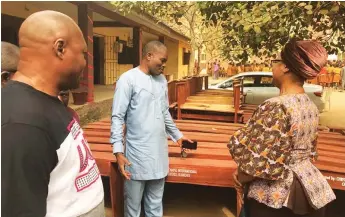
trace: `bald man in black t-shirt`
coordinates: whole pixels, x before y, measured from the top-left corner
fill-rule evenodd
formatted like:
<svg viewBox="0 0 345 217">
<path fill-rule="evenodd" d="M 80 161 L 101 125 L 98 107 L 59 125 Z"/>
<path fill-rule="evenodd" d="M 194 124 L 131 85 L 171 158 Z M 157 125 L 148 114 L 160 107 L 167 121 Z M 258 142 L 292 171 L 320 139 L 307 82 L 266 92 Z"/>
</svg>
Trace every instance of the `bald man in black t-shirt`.
<svg viewBox="0 0 345 217">
<path fill-rule="evenodd" d="M 30 15 L 22 24 L 19 31 L 20 57 L 17 70 L 13 78 L 1 91 L 1 192 L 1 216 L 8 217 L 53 217 L 57 216 L 66 217 L 71 216 L 104 217 L 103 187 L 98 168 L 90 150 L 89 146 L 77 121 L 60 101 L 57 96 L 61 90 L 74 89 L 79 86 L 79 78 L 86 65 L 85 56 L 87 48 L 83 35 L 77 24 L 69 17 L 61 13 L 53 11 L 42 11 Z"/>
</svg>

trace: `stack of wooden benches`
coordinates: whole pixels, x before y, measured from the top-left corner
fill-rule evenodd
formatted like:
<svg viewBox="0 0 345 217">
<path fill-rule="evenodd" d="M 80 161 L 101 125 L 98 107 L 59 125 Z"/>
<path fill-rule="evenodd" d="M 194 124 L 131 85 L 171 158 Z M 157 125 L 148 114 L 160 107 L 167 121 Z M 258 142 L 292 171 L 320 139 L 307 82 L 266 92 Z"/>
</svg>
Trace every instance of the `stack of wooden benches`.
<svg viewBox="0 0 345 217">
<path fill-rule="evenodd" d="M 243 123 L 247 123 L 247 122 L 252 116 L 256 109 L 257 109 L 258 105 L 244 104 L 241 106 L 241 110 L 243 110 Z"/>
<path fill-rule="evenodd" d="M 186 120 L 176 120 L 177 127 L 189 138 L 198 142 L 198 150 L 189 152 L 187 158 L 181 158 L 180 154 L 181 150 L 170 140 L 168 140 L 169 147 L 170 171 L 166 182 L 197 184 L 201 185 L 225 187 L 233 187 L 232 173 L 236 170 L 236 164 L 232 160 L 230 155 L 226 146 L 231 135 L 243 125 L 241 124 Z M 91 150 L 99 168 L 101 175 L 110 177 L 110 184 L 113 214 L 118 217 L 123 216 L 123 179 L 117 170 L 116 161 L 109 143 L 110 131 L 110 120 L 103 120 L 98 122 L 90 124 L 84 128 L 84 133 L 89 143 Z M 315 165 L 320 169 L 334 189 L 338 189 L 345 190 L 345 136 L 338 133 L 320 132 L 318 143 L 319 158 Z"/>
<path fill-rule="evenodd" d="M 240 80 L 234 87 L 234 91 L 226 90 L 209 90 L 206 85 L 208 78 L 206 75 L 205 77 L 193 77 L 182 80 L 175 83 L 176 93 L 172 97 L 176 100 L 176 104 L 171 103 L 176 106 L 177 119 L 211 120 L 215 121 L 232 122 L 243 122 L 243 112 L 240 108 L 243 97 L 241 90 Z M 202 87 L 203 82 L 205 87 L 203 91 Z M 173 88 L 169 88 L 169 91 L 173 91 Z"/>
</svg>

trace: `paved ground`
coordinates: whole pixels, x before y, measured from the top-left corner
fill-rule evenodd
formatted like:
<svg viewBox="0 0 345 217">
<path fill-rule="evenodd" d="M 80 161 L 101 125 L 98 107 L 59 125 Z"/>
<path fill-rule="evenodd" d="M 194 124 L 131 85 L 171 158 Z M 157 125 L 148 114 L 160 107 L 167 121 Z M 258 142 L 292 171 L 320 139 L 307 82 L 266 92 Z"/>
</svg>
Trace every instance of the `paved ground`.
<svg viewBox="0 0 345 217">
<path fill-rule="evenodd" d="M 182 184 L 177 184 L 167 183 L 165 187 L 164 200 L 163 198 L 164 213 L 164 217 L 234 217 L 236 210 L 236 194 L 234 190 L 230 188 L 221 188 L 215 187 L 201 186 Z M 108 193 L 106 193 L 106 217 L 111 217 L 111 209 L 109 197 Z M 104 180 L 104 183 L 108 184 L 108 180 Z"/>
<path fill-rule="evenodd" d="M 321 114 L 320 115 L 320 124 L 331 128 L 335 128 L 337 129 L 341 128 L 345 128 L 345 91 L 342 91 L 342 92 L 330 89 L 326 89 L 324 92 L 324 99 L 329 102 L 326 105 L 326 111 Z"/>
<path fill-rule="evenodd" d="M 177 184 L 167 183 L 165 187 L 164 200 L 163 198 L 164 213 L 164 217 L 232 217 L 236 216 L 236 193 L 234 189 L 229 188 L 225 188 L 202 186 L 183 184 Z M 337 199 L 327 209 L 327 217 L 344 217 L 342 207 L 345 203 L 345 192 L 336 191 Z M 109 204 L 109 200 L 106 200 L 106 216 L 111 217 L 111 209 Z"/>
<path fill-rule="evenodd" d="M 114 86 L 112 85 L 95 85 L 94 88 L 94 101 L 95 103 L 110 99 L 112 99 L 114 95 Z M 88 105 L 74 105 L 73 102 L 73 98 L 71 93 L 70 96 L 69 106 L 74 109 L 78 109 L 82 107 Z"/>
</svg>

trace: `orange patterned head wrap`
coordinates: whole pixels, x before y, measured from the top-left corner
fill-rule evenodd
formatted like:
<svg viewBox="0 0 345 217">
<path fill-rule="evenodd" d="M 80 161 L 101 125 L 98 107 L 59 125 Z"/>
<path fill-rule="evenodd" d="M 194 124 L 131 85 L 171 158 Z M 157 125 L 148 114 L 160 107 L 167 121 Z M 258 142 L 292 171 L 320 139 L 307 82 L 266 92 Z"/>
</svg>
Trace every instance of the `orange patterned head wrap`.
<svg viewBox="0 0 345 217">
<path fill-rule="evenodd" d="M 287 43 L 281 53 L 282 60 L 292 73 L 294 73 L 297 75 L 306 79 L 312 79 L 316 77 L 324 66 L 326 65 L 328 56 L 326 49 L 318 42 L 314 40 L 299 40 L 293 39 Z"/>
</svg>

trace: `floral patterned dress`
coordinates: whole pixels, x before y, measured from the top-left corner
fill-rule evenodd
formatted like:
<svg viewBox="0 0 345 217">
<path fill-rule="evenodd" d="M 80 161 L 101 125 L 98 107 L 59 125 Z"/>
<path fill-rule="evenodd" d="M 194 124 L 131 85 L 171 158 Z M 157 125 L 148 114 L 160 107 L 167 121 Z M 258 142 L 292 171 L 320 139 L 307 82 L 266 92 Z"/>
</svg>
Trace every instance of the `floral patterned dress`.
<svg viewBox="0 0 345 217">
<path fill-rule="evenodd" d="M 268 100 L 259 106 L 245 127 L 236 132 L 231 138 L 228 147 L 232 157 L 238 165 L 241 170 L 256 178 L 250 184 L 248 193 L 248 197 L 273 208 L 277 208 L 288 207 L 288 203 L 291 186 L 296 177 L 301 184 L 311 207 L 315 209 L 321 208 L 336 198 L 328 183 L 321 173 L 311 162 L 317 158 L 317 129 L 319 117 L 318 109 L 306 94 L 291 94 L 277 97 Z"/>
</svg>

